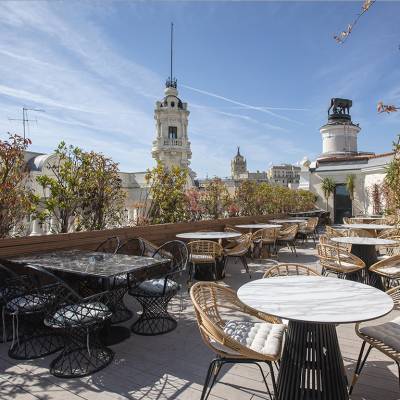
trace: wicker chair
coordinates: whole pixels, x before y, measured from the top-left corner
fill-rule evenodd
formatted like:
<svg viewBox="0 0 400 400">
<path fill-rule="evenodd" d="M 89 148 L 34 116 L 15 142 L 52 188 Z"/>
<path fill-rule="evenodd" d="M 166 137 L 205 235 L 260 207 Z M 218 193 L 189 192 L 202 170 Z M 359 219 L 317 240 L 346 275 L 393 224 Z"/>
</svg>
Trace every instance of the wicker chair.
<svg viewBox="0 0 400 400">
<path fill-rule="evenodd" d="M 344 237 L 348 236 L 348 233 L 346 229 L 339 229 L 331 228 L 333 227 L 327 225 L 325 231 L 325 235 L 329 237 L 329 238 L 336 237 Z"/>
<path fill-rule="evenodd" d="M 365 262 L 351 253 L 338 246 L 334 246 L 326 244 L 319 244 L 317 247 L 319 261 L 322 268 L 322 275 L 325 276 L 331 273 L 336 275 L 340 278 L 361 281 L 363 280 L 363 273 L 365 269 Z"/>
<path fill-rule="evenodd" d="M 353 223 L 350 217 L 343 217 L 343 224 L 347 224 L 345 225 Z"/>
<path fill-rule="evenodd" d="M 397 243 L 392 245 L 388 245 L 382 246 L 379 247 L 379 252 L 378 261 L 384 260 L 396 255 L 400 254 L 400 236 L 389 236 L 384 239 L 393 240 L 397 242 Z"/>
<path fill-rule="evenodd" d="M 224 254 L 225 258 L 224 263 L 224 269 L 226 270 L 227 265 L 230 258 L 239 258 L 243 265 L 250 278 L 251 276 L 248 265 L 247 261 L 246 256 L 249 251 L 251 247 L 252 241 L 252 236 L 249 232 L 249 234 L 242 235 L 240 242 L 236 246 L 232 248 L 224 248 Z"/>
<path fill-rule="evenodd" d="M 283 246 L 285 245 L 289 247 L 292 253 L 294 253 L 297 258 L 296 245 L 296 237 L 299 229 L 297 224 L 295 224 L 285 228 L 287 229 L 280 230 L 280 232 L 276 242 L 278 247 L 278 245 Z"/>
<path fill-rule="evenodd" d="M 153 255 L 155 257 L 168 258 L 171 262 L 168 270 L 162 279 L 151 279 L 132 286 L 129 290 L 129 294 L 134 297 L 141 304 L 143 311 L 138 320 L 132 325 L 131 329 L 134 333 L 142 335 L 157 335 L 169 332 L 176 328 L 177 322 L 168 312 L 167 308 L 170 301 L 178 292 L 182 288 L 178 281 L 178 277 L 186 271 L 189 256 L 188 249 L 185 243 L 177 240 L 167 242 L 159 247 Z"/>
<path fill-rule="evenodd" d="M 225 248 L 231 248 L 236 246 L 240 241 L 242 237 L 243 236 L 236 238 L 226 239 L 227 243 L 225 246 Z M 235 228 L 227 225 L 224 229 L 224 232 L 233 233 L 237 233 L 242 234 L 242 232 L 241 232 Z"/>
<path fill-rule="evenodd" d="M 374 238 L 377 236 L 375 231 L 368 230 L 364 229 L 350 229 L 349 236 L 352 237 Z"/>
<path fill-rule="evenodd" d="M 400 229 L 398 228 L 389 228 L 391 229 L 386 229 L 381 231 L 378 236 L 378 238 L 387 238 L 395 236 L 400 236 Z"/>
<path fill-rule="evenodd" d="M 196 241 L 188 242 L 189 255 L 190 253 L 189 260 L 191 267 L 189 271 L 190 281 L 196 267 L 196 266 L 206 264 L 210 264 L 214 266 L 213 271 L 214 279 L 217 280 L 217 263 L 222 259 L 224 251 L 222 246 L 218 243 L 213 241 L 203 240 Z"/>
<path fill-rule="evenodd" d="M 315 245 L 317 237 L 317 231 L 316 231 L 319 220 L 319 218 L 317 217 L 312 217 L 307 220 L 305 225 L 304 226 L 300 226 L 298 233 L 303 239 L 303 243 L 308 240 L 309 236 L 313 239 L 314 245 Z"/>
<path fill-rule="evenodd" d="M 213 283 L 198 282 L 191 289 L 190 294 L 194 307 L 201 336 L 206 345 L 214 352 L 215 358 L 211 361 L 201 396 L 201 400 L 207 399 L 213 387 L 216 382 L 222 366 L 226 364 L 237 363 L 254 363 L 259 367 L 268 392 L 272 398 L 263 370 L 260 363 L 267 363 L 270 370 L 273 386 L 273 390 L 276 397 L 276 385 L 273 364 L 279 361 L 281 354 L 282 341 L 285 327 L 278 319 L 248 307 L 241 302 L 233 290 Z M 245 318 L 238 320 L 238 313 Z M 266 349 L 260 353 L 260 347 Z M 257 341 L 258 346 L 254 347 Z"/>
<path fill-rule="evenodd" d="M 375 348 L 396 362 L 399 374 L 398 380 L 400 385 L 400 347 L 399 343 L 400 331 L 400 319 L 397 317 L 391 321 L 373 326 L 363 326 L 359 323 L 356 324 L 355 329 L 356 333 L 363 341 L 349 390 L 350 396 L 359 377 L 372 348 Z M 387 291 L 387 294 L 391 296 L 394 302 L 394 310 L 400 310 L 400 285 Z M 364 350 L 367 343 L 369 345 L 364 356 Z"/>
<path fill-rule="evenodd" d="M 351 252 L 351 244 L 348 244 L 340 243 L 332 241 L 330 237 L 324 234 L 319 236 L 319 243 L 322 244 L 326 244 L 338 247 L 344 250 L 344 251 Z"/>
<path fill-rule="evenodd" d="M 263 228 L 265 229 L 260 229 L 253 233 L 251 238 L 252 246 L 252 255 L 254 256 L 256 252 L 259 257 L 263 257 L 263 250 L 266 246 L 268 249 L 268 256 L 272 255 L 277 253 L 276 243 L 279 236 L 280 228 Z"/>
<path fill-rule="evenodd" d="M 304 275 L 310 275 L 321 276 L 316 271 L 304 265 L 295 263 L 281 263 L 268 269 L 263 276 L 263 278 L 268 278 L 278 276 Z"/>
<path fill-rule="evenodd" d="M 369 267 L 369 271 L 376 274 L 381 277 L 383 287 L 387 290 L 395 286 L 400 286 L 400 253 L 384 259 L 377 262 Z"/>
</svg>

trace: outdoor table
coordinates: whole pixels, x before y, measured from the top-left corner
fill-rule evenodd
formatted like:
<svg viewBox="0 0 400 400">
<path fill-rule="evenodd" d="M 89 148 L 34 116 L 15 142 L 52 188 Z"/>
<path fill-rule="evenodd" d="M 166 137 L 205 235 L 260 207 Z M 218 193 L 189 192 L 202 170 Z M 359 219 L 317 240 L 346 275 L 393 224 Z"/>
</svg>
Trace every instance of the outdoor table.
<svg viewBox="0 0 400 400">
<path fill-rule="evenodd" d="M 254 309 L 289 321 L 287 334 L 282 356 L 277 385 L 277 400 L 301 400 L 305 399 L 324 400 L 349 400 L 346 374 L 336 332 L 336 325 L 367 321 L 386 315 L 392 310 L 394 303 L 389 295 L 372 287 L 360 283 L 336 278 L 312 276 L 288 276 L 256 280 L 248 283 L 240 287 L 237 294 L 241 301 Z"/>
<path fill-rule="evenodd" d="M 135 277 L 135 281 L 141 281 L 160 276 L 165 270 L 165 266 L 170 260 L 161 260 L 150 257 L 146 257 L 130 255 L 105 253 L 79 250 L 66 250 L 18 257 L 8 260 L 12 262 L 37 265 L 43 268 L 62 273 L 67 273 L 83 277 L 89 277 L 101 279 L 103 290 L 109 290 L 111 281 L 118 276 L 131 274 Z M 130 336 L 130 330 L 122 326 L 108 326 L 102 337 L 105 345 L 110 345 L 118 343 L 124 340 Z"/>
<path fill-rule="evenodd" d="M 178 234 L 176 236 L 177 238 L 195 240 L 215 240 L 230 239 L 240 237 L 241 235 L 240 233 L 230 232 L 221 232 L 205 231 L 202 231 L 198 232 L 190 232 Z"/>
<path fill-rule="evenodd" d="M 395 226 L 391 225 L 377 224 L 370 223 L 372 224 L 359 224 L 353 223 L 355 224 L 345 224 L 335 225 L 334 227 L 346 229 L 355 229 L 374 230 L 382 230 L 391 229 Z"/>
<path fill-rule="evenodd" d="M 351 253 L 355 255 L 364 261 L 366 265 L 365 282 L 366 283 L 375 287 L 383 290 L 383 286 L 379 276 L 369 271 L 370 266 L 377 262 L 377 255 L 376 246 L 394 245 L 399 242 L 393 240 L 377 238 L 353 237 L 335 237 L 330 239 L 334 242 L 339 243 L 352 244 Z"/>
<path fill-rule="evenodd" d="M 249 224 L 239 225 L 235 225 L 235 227 L 242 229 L 249 229 L 251 233 L 254 229 L 260 230 L 258 229 L 281 228 L 282 226 L 283 225 L 275 224 L 267 224 L 259 223 L 257 224 Z"/>
<path fill-rule="evenodd" d="M 304 219 L 275 219 L 273 220 L 268 221 L 270 222 L 280 224 L 291 224 L 289 223 L 296 224 L 301 224 L 306 222 L 306 220 Z"/>
<path fill-rule="evenodd" d="M 353 217 L 349 219 L 354 220 L 362 220 L 363 222 L 365 221 L 369 222 L 367 221 L 374 221 L 383 219 L 385 217 L 379 216 L 380 217 L 375 217 L 367 216 L 369 217 L 364 217 L 360 216 L 362 217 Z"/>
</svg>

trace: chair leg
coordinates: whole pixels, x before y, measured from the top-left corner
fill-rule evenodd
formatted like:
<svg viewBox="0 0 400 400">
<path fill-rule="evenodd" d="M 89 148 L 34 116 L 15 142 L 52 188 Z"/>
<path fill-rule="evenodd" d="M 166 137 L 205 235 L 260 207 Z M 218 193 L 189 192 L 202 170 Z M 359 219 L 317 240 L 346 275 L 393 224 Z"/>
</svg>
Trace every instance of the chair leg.
<svg viewBox="0 0 400 400">
<path fill-rule="evenodd" d="M 246 257 L 245 255 L 240 257 L 243 264 L 247 273 L 248 273 L 250 279 L 251 279 L 251 275 L 249 269 Z"/>
<path fill-rule="evenodd" d="M 214 359 L 210 364 L 207 374 L 202 393 L 200 400 L 207 400 L 211 392 L 211 391 L 217 380 L 219 373 L 224 362 L 222 360 L 218 359 Z M 211 385 L 210 383 L 211 380 Z"/>
<path fill-rule="evenodd" d="M 266 363 L 269 365 L 271 377 L 272 383 L 273 384 L 274 398 L 277 399 L 277 387 L 276 383 L 275 376 L 272 363 L 270 362 Z"/>
<path fill-rule="evenodd" d="M 398 374 L 399 388 L 400 386 L 400 363 L 398 362 L 396 362 L 398 369 Z"/>
<path fill-rule="evenodd" d="M 262 365 L 258 365 L 260 364 L 256 362 L 255 363 L 259 368 L 260 371 L 263 378 L 264 383 L 267 389 L 270 399 L 273 399 L 267 382 L 266 379 L 264 372 L 261 366 Z"/>
<path fill-rule="evenodd" d="M 200 400 L 204 400 L 206 399 L 206 395 L 211 377 L 214 370 L 214 367 L 217 360 L 215 359 L 213 360 L 212 360 L 209 366 L 204 384 Z"/>
<path fill-rule="evenodd" d="M 365 358 L 362 358 L 364 351 L 366 343 L 366 341 L 363 341 L 363 343 L 361 347 L 358 359 L 355 370 L 353 376 L 351 385 L 349 389 L 349 393 L 351 396 L 354 386 L 356 383 L 362 370 L 370 352 L 372 348 L 372 346 L 370 345 L 364 357 Z"/>
</svg>

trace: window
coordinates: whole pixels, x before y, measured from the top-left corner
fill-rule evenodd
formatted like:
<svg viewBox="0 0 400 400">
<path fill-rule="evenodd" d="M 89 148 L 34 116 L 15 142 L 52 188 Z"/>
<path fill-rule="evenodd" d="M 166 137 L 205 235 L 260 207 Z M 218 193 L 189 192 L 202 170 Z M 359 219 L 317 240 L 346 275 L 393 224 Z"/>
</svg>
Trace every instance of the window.
<svg viewBox="0 0 400 400">
<path fill-rule="evenodd" d="M 173 126 L 169 126 L 168 129 L 168 138 L 171 139 L 177 139 L 177 127 Z"/>
<path fill-rule="evenodd" d="M 175 107 L 175 102 L 172 101 L 171 103 L 171 107 Z"/>
</svg>

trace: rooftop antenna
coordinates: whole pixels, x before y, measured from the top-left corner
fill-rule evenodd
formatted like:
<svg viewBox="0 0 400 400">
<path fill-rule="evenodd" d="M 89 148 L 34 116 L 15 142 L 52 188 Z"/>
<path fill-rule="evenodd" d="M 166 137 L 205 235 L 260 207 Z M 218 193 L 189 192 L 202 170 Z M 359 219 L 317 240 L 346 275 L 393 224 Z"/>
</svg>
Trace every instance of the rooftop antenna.
<svg viewBox="0 0 400 400">
<path fill-rule="evenodd" d="M 45 112 L 45 110 L 41 109 L 28 108 L 24 107 L 22 109 L 22 119 L 18 119 L 8 118 L 9 121 L 22 121 L 23 127 L 23 137 L 25 141 L 26 135 L 26 131 L 29 122 L 34 121 L 37 123 L 37 119 L 31 120 L 28 117 L 28 111 L 43 112 Z"/>
<path fill-rule="evenodd" d="M 177 81 L 173 76 L 173 34 L 174 26 L 172 22 L 171 22 L 170 41 L 170 75 L 166 83 L 167 88 L 168 87 L 172 87 L 176 88 L 177 86 Z"/>
</svg>

